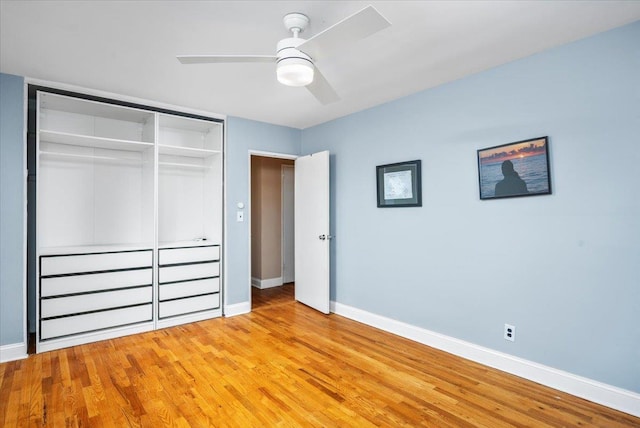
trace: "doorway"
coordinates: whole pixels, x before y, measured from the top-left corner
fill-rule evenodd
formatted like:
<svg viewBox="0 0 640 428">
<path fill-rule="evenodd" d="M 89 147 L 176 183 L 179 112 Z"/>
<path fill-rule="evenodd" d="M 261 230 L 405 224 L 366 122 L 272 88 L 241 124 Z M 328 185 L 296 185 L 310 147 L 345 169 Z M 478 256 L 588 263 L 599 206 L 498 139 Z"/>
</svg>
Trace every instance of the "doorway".
<svg viewBox="0 0 640 428">
<path fill-rule="evenodd" d="M 294 164 L 295 156 L 259 153 L 250 153 L 250 231 L 251 309 L 255 310 L 264 307 L 294 301 L 295 285 L 294 256 Z"/>
</svg>

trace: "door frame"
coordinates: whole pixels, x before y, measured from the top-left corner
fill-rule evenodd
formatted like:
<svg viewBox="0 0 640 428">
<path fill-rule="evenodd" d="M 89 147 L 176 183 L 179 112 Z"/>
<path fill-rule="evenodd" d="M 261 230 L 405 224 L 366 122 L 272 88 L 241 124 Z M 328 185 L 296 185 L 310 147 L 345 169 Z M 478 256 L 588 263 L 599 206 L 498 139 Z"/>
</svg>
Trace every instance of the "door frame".
<svg viewBox="0 0 640 428">
<path fill-rule="evenodd" d="M 281 276 L 283 280 L 283 284 L 288 283 L 285 280 L 285 255 L 286 251 L 285 242 L 285 191 L 284 187 L 285 177 L 285 170 L 291 170 L 291 173 L 295 175 L 295 165 L 281 165 L 281 208 L 282 212 L 281 219 L 281 243 L 282 241 L 281 250 Z M 295 218 L 295 205 L 293 209 L 294 213 Z M 294 271 L 294 279 L 295 277 L 295 269 Z M 295 239 L 295 232 L 293 237 Z M 292 192 L 295 194 L 295 191 Z M 295 183 L 295 177 L 294 180 Z"/>
<path fill-rule="evenodd" d="M 252 176 L 251 160 L 253 155 L 254 156 L 282 159 L 295 160 L 301 155 L 255 150 L 249 149 L 247 158 L 248 166 L 248 188 L 246 208 L 244 219 L 247 223 L 248 231 L 248 252 L 247 259 L 248 263 L 247 276 L 247 285 L 249 308 L 249 312 L 251 312 L 252 304 L 252 290 L 251 273 L 252 259 L 252 231 L 251 224 L 252 220 L 251 216 L 252 208 L 251 204 L 252 194 L 251 182 Z"/>
</svg>

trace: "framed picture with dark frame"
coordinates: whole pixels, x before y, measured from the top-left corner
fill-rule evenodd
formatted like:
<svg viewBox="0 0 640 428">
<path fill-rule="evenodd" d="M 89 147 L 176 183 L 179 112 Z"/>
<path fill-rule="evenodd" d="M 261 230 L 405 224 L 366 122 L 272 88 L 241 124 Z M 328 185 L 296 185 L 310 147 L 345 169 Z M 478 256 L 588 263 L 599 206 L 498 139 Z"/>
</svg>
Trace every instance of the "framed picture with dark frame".
<svg viewBox="0 0 640 428">
<path fill-rule="evenodd" d="M 421 160 L 410 161 L 376 166 L 377 178 L 377 206 L 381 208 L 390 207 L 422 207 L 421 188 Z"/>
<path fill-rule="evenodd" d="M 551 185 L 549 156 L 548 137 L 545 136 L 477 150 L 480 200 L 551 194 Z"/>
</svg>

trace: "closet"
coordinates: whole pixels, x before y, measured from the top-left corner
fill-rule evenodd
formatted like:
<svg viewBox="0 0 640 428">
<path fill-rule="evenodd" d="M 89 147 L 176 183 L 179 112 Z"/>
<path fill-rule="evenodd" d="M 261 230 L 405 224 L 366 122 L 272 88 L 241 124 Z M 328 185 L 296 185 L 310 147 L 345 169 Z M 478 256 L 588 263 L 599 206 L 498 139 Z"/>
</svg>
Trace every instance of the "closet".
<svg viewBox="0 0 640 428">
<path fill-rule="evenodd" d="M 159 118 L 158 161 L 158 188 L 159 306 L 158 317 L 160 325 L 173 324 L 168 318 L 189 313 L 220 308 L 220 245 L 222 237 L 222 212 L 221 208 L 222 194 L 222 165 L 220 161 L 222 149 L 222 134 L 219 125 L 204 121 L 161 114 Z"/>
<path fill-rule="evenodd" d="M 222 180 L 223 120 L 88 97 L 57 91 L 38 90 L 36 94 L 36 206 L 35 210 L 36 286 L 36 348 L 38 352 L 220 316 L 221 312 Z"/>
</svg>

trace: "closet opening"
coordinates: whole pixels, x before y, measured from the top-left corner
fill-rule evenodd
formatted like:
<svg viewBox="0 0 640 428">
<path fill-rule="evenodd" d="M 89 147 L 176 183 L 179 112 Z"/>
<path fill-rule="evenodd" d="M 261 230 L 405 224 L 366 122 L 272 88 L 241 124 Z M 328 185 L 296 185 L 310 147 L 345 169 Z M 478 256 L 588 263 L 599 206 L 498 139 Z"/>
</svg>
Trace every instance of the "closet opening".
<svg viewBox="0 0 640 428">
<path fill-rule="evenodd" d="M 29 351 L 42 352 L 222 316 L 223 164 L 223 120 L 58 89 L 29 85 L 28 138 L 27 278 Z"/>
</svg>

